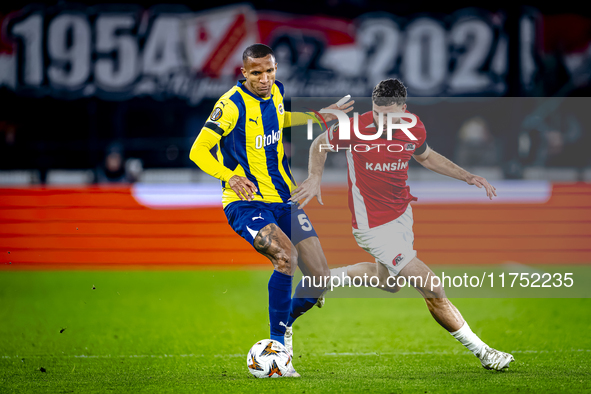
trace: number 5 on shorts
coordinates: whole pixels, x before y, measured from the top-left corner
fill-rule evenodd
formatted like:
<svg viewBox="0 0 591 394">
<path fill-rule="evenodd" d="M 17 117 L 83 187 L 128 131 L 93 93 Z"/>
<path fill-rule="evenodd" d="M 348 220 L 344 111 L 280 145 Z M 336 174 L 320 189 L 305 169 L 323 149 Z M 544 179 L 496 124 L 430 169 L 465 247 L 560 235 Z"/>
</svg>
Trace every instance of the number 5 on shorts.
<svg viewBox="0 0 591 394">
<path fill-rule="evenodd" d="M 303 231 L 311 231 L 313 228 L 309 220 L 306 215 L 307 214 L 301 214 L 299 215 L 298 216 L 298 220 Z"/>
</svg>

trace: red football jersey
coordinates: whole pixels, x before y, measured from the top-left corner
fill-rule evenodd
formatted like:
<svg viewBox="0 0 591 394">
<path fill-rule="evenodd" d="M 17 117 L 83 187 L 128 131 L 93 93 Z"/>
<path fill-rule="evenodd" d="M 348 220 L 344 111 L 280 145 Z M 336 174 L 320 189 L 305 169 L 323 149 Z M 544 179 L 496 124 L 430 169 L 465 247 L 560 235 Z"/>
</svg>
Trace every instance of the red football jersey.
<svg viewBox="0 0 591 394">
<path fill-rule="evenodd" d="M 424 145 L 426 138 L 426 131 L 424 125 L 414 113 L 417 119 L 417 124 L 413 127 L 408 129 L 417 140 L 412 140 L 401 129 L 393 129 L 392 134 L 392 139 L 380 138 L 369 141 L 360 139 L 353 130 L 354 119 L 350 118 L 350 139 L 344 141 L 339 134 L 338 123 L 330 128 L 327 134 L 328 143 L 332 151 L 346 150 L 348 168 L 348 183 L 349 187 L 348 202 L 352 216 L 353 228 L 362 230 L 376 227 L 394 220 L 404 213 L 409 203 L 418 200 L 410 194 L 410 188 L 405 184 L 408 177 L 408 164 L 416 150 Z M 371 111 L 358 116 L 358 131 L 364 135 L 375 135 L 377 131 Z M 403 118 L 402 122 L 408 123 L 408 119 Z"/>
</svg>

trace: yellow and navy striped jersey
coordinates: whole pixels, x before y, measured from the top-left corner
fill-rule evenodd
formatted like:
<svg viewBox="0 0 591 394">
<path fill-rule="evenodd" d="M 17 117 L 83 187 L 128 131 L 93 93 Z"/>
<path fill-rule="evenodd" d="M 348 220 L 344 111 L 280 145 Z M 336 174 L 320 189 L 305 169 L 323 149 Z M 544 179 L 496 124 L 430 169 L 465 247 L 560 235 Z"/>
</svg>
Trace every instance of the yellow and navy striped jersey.
<svg viewBox="0 0 591 394">
<path fill-rule="evenodd" d="M 269 98 L 261 98 L 251 93 L 240 80 L 236 85 L 222 96 L 217 102 L 202 131 L 213 132 L 218 139 L 217 148 L 217 161 L 237 175 L 244 176 L 254 183 L 258 190 L 253 200 L 271 203 L 280 202 L 287 202 L 293 189 L 296 185 L 289 167 L 283 144 L 283 128 L 291 126 L 291 114 L 285 111 L 283 99 L 284 89 L 282 82 L 275 81 Z M 223 195 L 222 200 L 223 206 L 240 199 L 224 180 L 222 180 Z"/>
</svg>

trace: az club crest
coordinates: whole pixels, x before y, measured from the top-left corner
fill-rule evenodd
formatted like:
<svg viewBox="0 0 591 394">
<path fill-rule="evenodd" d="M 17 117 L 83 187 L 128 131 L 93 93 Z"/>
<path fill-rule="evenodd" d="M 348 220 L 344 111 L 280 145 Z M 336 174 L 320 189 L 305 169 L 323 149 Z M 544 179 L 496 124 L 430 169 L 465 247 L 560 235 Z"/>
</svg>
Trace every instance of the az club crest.
<svg viewBox="0 0 591 394">
<path fill-rule="evenodd" d="M 401 253 L 394 258 L 392 262 L 394 266 L 396 266 L 404 259 L 404 255 Z"/>
<path fill-rule="evenodd" d="M 415 144 L 411 143 L 407 143 L 405 146 L 405 150 L 408 151 L 416 150 L 415 149 Z"/>
</svg>

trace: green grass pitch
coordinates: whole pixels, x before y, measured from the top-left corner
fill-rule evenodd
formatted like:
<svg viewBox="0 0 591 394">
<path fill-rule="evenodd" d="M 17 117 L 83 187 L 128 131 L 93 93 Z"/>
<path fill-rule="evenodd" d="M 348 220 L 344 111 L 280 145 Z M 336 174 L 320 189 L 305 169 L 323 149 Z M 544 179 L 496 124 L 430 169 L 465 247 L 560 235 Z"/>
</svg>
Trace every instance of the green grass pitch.
<svg viewBox="0 0 591 394">
<path fill-rule="evenodd" d="M 314 308 L 294 325 L 295 350 L 294 365 L 303 378 L 254 379 L 247 370 L 245 357 L 248 350 L 256 341 L 268 337 L 267 282 L 271 270 L 219 271 L 197 271 L 98 271 L 0 272 L 0 392 L 62 393 L 75 392 L 250 392 L 326 393 L 333 392 L 431 393 L 436 392 L 591 392 L 591 299 L 459 299 L 453 300 L 473 329 L 489 345 L 514 354 L 516 360 L 507 372 L 485 371 L 476 359 L 433 320 L 420 298 L 367 298 L 359 299 L 329 298 L 323 309 Z"/>
</svg>

